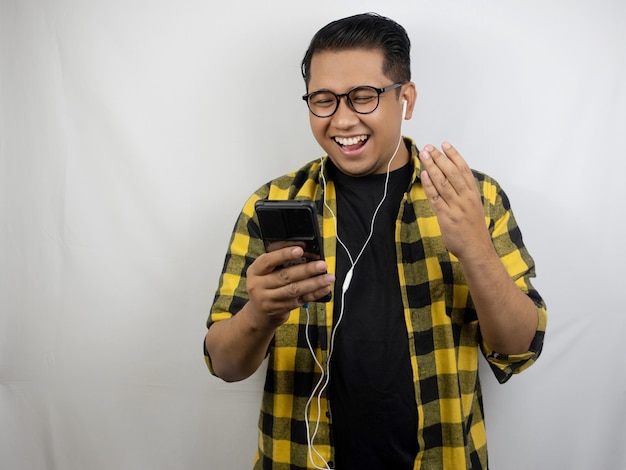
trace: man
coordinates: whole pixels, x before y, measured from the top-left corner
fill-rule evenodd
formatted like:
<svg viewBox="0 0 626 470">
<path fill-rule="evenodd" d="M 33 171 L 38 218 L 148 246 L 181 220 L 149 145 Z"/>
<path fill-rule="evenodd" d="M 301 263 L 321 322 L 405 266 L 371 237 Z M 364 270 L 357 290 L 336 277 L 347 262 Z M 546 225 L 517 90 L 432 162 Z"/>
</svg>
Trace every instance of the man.
<svg viewBox="0 0 626 470">
<path fill-rule="evenodd" d="M 332 22 L 314 36 L 302 64 L 312 132 L 327 156 L 262 186 L 245 204 L 233 235 L 210 317 L 204 355 L 212 372 L 228 382 L 246 379 L 268 358 L 268 368 L 259 424 L 259 446 L 254 469 L 388 469 L 488 468 L 482 399 L 477 368 L 480 349 L 501 383 L 532 364 L 541 351 L 546 323 L 545 304 L 530 282 L 535 266 L 524 245 L 505 194 L 492 178 L 471 170 L 454 147 L 445 142 L 440 150 L 428 143 L 419 153 L 411 140 L 401 136 L 401 122 L 412 117 L 417 93 L 410 76 L 410 41 L 404 29 L 394 21 L 374 14 L 362 14 Z M 311 199 L 317 203 L 327 260 L 275 269 L 304 255 L 301 247 L 292 246 L 265 253 L 254 208 L 257 199 Z M 314 301 L 332 291 L 331 303 Z"/>
</svg>

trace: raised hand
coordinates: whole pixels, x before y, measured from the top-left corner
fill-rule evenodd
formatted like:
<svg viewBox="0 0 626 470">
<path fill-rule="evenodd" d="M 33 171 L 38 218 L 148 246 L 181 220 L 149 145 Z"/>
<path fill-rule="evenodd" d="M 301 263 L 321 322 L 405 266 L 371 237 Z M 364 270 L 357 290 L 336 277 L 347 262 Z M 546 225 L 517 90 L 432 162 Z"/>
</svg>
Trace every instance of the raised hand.
<svg viewBox="0 0 626 470">
<path fill-rule="evenodd" d="M 427 197 L 439 221 L 443 239 L 447 249 L 459 259 L 484 255 L 485 250 L 493 250 L 490 237 L 486 225 L 483 205 L 477 185 L 471 170 L 465 161 L 454 147 L 445 141 L 442 145 L 443 153 L 430 144 L 426 145 L 419 155 L 424 169 L 421 174 L 422 183 Z"/>
</svg>

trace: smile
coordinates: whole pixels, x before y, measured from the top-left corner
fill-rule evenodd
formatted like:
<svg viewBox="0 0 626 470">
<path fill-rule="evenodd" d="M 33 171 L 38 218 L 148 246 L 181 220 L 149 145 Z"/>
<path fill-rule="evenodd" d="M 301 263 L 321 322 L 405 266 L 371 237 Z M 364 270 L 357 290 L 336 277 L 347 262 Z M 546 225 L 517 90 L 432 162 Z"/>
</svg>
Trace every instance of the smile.
<svg viewBox="0 0 626 470">
<path fill-rule="evenodd" d="M 334 137 L 334 139 L 339 145 L 344 146 L 350 146 L 358 144 L 367 140 L 369 136 L 365 135 L 359 135 L 361 136 L 347 137 Z"/>
</svg>

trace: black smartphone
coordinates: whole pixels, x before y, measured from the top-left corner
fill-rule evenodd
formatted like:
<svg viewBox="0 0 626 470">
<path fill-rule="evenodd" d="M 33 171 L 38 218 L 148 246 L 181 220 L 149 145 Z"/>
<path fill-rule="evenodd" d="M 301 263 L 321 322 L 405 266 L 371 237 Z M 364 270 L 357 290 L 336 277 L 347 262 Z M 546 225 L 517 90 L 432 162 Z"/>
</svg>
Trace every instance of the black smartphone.
<svg viewBox="0 0 626 470">
<path fill-rule="evenodd" d="M 287 246 L 294 245 L 303 246 L 304 254 L 302 258 L 288 264 L 290 265 L 319 260 L 324 260 L 323 244 L 318 225 L 315 204 L 310 200 L 260 200 L 255 203 L 255 208 L 264 245 L 267 252 Z M 316 300 L 316 302 L 328 302 L 332 298 L 330 294 Z"/>
</svg>

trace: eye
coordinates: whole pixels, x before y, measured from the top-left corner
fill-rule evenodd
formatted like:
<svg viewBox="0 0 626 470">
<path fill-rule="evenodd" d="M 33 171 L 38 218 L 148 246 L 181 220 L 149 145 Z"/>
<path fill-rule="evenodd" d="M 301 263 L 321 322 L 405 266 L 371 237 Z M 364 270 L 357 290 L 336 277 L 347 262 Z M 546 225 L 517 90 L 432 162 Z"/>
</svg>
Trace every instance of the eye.
<svg viewBox="0 0 626 470">
<path fill-rule="evenodd" d="M 371 88 L 367 87 L 361 87 L 363 88 L 358 88 L 354 90 L 350 93 L 350 98 L 354 104 L 363 104 L 368 103 L 377 98 L 377 92 Z"/>
<path fill-rule="evenodd" d="M 328 92 L 315 92 L 309 96 L 309 103 L 313 106 L 322 108 L 325 107 L 330 107 L 335 105 L 336 97 L 332 93 Z"/>
</svg>

